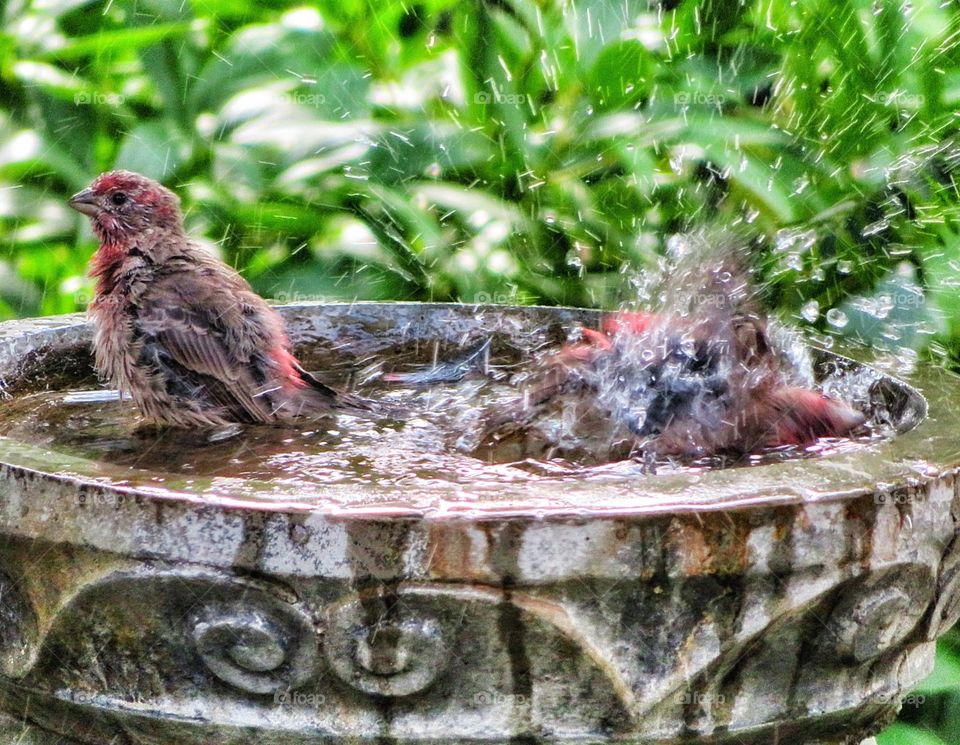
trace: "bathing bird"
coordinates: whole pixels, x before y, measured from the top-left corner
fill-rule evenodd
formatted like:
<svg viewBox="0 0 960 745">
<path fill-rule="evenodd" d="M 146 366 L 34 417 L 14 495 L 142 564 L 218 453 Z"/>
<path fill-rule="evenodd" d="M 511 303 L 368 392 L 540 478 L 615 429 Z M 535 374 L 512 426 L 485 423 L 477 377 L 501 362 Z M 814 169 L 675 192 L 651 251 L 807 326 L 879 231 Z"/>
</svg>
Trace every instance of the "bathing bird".
<svg viewBox="0 0 960 745">
<path fill-rule="evenodd" d="M 660 456 L 704 457 L 719 454 L 744 455 L 782 446 L 806 446 L 821 438 L 848 436 L 864 424 L 865 416 L 844 402 L 813 389 L 769 331 L 767 318 L 747 313 L 726 314 L 712 307 L 710 312 L 693 312 L 680 316 L 649 313 L 617 313 L 603 319 L 600 330 L 582 329 L 580 341 L 566 346 L 547 360 L 542 378 L 535 376 L 524 396 L 527 411 L 548 402 L 554 396 L 570 389 L 587 398 L 630 432 L 638 449 Z M 496 440 L 496 430 L 504 424 L 502 418 L 486 435 Z"/>
<path fill-rule="evenodd" d="M 520 395 L 514 400 L 489 406 L 480 416 L 476 427 L 460 438 L 459 446 L 487 460 L 505 461 L 551 457 L 589 462 L 605 462 L 638 455 L 692 459 L 722 455 L 743 456 L 785 446 L 806 447 L 818 439 L 849 436 L 864 424 L 865 416 L 844 402 L 815 389 L 810 361 L 795 349 L 803 344 L 768 319 L 746 269 L 745 246 L 735 236 L 700 238 L 689 236 L 685 255 L 667 262 L 659 282 L 650 282 L 649 310 L 606 314 L 596 328 L 577 328 L 575 340 L 534 360 L 515 380 Z M 392 379 L 416 383 L 417 377 L 400 374 Z"/>
<path fill-rule="evenodd" d="M 146 421 L 160 426 L 209 428 L 238 423 L 275 423 L 326 416 L 339 410 L 368 410 L 369 404 L 359 397 L 332 389 L 307 372 L 294 355 L 282 319 L 234 269 L 191 241 L 185 231 L 178 197 L 159 183 L 140 174 L 121 170 L 104 173 L 68 201 L 71 207 L 89 217 L 99 245 L 91 261 L 90 274 L 97 280 L 89 311 L 95 326 L 94 346 L 96 371 L 114 386 L 130 395 Z"/>
</svg>

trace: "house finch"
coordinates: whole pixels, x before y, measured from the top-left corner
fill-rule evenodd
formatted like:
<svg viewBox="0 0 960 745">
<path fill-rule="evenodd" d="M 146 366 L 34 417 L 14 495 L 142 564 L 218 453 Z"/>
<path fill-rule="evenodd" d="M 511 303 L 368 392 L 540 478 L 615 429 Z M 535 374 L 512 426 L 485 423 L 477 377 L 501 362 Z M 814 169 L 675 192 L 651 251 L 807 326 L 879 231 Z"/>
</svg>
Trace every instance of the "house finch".
<svg viewBox="0 0 960 745">
<path fill-rule="evenodd" d="M 656 454 L 700 457 L 723 453 L 740 455 L 788 445 L 803 446 L 819 438 L 845 436 L 864 423 L 864 416 L 842 402 L 803 386 L 799 372 L 789 368 L 785 352 L 777 348 L 762 317 L 739 313 L 728 316 L 715 310 L 710 313 L 693 313 L 683 316 L 644 314 L 617 314 L 604 319 L 601 332 L 588 332 L 582 342 L 562 348 L 553 362 L 561 372 L 552 372 L 548 386 L 589 386 L 598 402 L 635 435 L 642 450 Z"/>
<path fill-rule="evenodd" d="M 580 328 L 580 339 L 540 358 L 523 375 L 518 399 L 484 410 L 477 429 L 460 438 L 460 446 L 487 460 L 503 461 L 557 456 L 580 462 L 606 462 L 640 452 L 655 456 L 707 457 L 720 454 L 744 455 L 782 446 L 804 446 L 822 437 L 847 436 L 863 424 L 865 417 L 842 402 L 812 389 L 812 375 L 801 374 L 788 348 L 770 331 L 735 248 L 699 246 L 694 255 L 671 266 L 656 298 L 657 312 L 619 312 L 603 318 L 599 329 Z M 415 377 L 393 375 L 394 379 L 418 382 Z"/>
<path fill-rule="evenodd" d="M 234 423 L 272 423 L 325 415 L 342 408 L 368 408 L 362 399 L 335 391 L 306 372 L 294 356 L 282 320 L 236 271 L 191 242 L 184 231 L 178 197 L 158 183 L 134 172 L 118 171 L 101 174 L 91 185 L 68 200 L 70 206 L 89 217 L 100 245 L 91 262 L 91 276 L 96 277 L 96 291 L 89 309 L 96 328 L 94 346 L 97 371 L 119 389 L 129 393 L 145 418 L 154 424 L 182 427 L 213 427 Z"/>
</svg>

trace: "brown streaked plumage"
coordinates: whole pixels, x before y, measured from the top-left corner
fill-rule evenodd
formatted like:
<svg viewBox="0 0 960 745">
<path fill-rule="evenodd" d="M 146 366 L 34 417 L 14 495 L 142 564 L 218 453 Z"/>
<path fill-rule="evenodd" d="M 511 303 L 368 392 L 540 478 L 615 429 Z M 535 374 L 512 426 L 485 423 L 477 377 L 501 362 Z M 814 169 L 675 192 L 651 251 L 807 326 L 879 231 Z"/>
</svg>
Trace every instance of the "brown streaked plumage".
<svg viewBox="0 0 960 745">
<path fill-rule="evenodd" d="M 234 423 L 276 423 L 326 415 L 338 409 L 369 409 L 362 399 L 332 390 L 304 370 L 292 353 L 282 319 L 235 270 L 191 242 L 184 232 L 178 197 L 158 183 L 134 172 L 115 171 L 102 174 L 86 189 L 72 197 L 69 205 L 89 217 L 100 244 L 91 262 L 91 275 L 96 278 L 95 296 L 89 309 L 96 328 L 94 344 L 97 371 L 122 391 L 129 392 L 144 417 L 154 424 L 181 427 L 211 427 Z"/>
</svg>

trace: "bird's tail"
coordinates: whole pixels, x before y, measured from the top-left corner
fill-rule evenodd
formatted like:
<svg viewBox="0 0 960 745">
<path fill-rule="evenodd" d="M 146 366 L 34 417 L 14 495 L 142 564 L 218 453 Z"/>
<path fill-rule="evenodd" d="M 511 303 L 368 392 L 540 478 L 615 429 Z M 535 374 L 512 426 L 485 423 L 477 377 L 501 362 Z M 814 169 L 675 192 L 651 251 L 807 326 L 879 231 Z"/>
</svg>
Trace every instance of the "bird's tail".
<svg viewBox="0 0 960 745">
<path fill-rule="evenodd" d="M 297 363 L 294 368 L 300 380 L 305 384 L 299 391 L 319 400 L 319 402 L 324 408 L 354 410 L 358 412 L 374 412 L 377 408 L 375 402 L 360 396 L 338 390 L 322 382 Z"/>
<path fill-rule="evenodd" d="M 771 392 L 776 426 L 771 433 L 775 441 L 769 444 L 774 446 L 807 444 L 821 437 L 841 437 L 850 435 L 865 423 L 867 417 L 842 402 L 815 391 L 793 386 L 782 386 Z"/>
</svg>

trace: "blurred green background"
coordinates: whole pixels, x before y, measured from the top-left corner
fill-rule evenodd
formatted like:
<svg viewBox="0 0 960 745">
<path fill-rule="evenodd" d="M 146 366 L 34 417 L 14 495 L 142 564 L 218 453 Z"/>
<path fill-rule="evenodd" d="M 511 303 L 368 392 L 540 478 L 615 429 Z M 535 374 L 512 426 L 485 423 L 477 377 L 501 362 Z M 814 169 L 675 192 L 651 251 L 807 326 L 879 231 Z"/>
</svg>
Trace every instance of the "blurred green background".
<svg viewBox="0 0 960 745">
<path fill-rule="evenodd" d="M 102 171 L 122 166 L 158 178 L 181 194 L 190 233 L 243 272 L 259 292 L 281 301 L 364 299 L 563 304 L 614 307 L 636 296 L 638 272 L 654 263 L 672 234 L 702 225 L 734 226 L 760 239 L 758 267 L 769 304 L 823 345 L 840 335 L 864 339 L 905 367 L 921 356 L 960 368 L 960 6 L 957 2 L 857 0 L 578 0 L 448 0 L 298 3 L 43 0 L 5 4 L 0 52 L 0 318 L 81 311 L 92 294 L 85 267 L 94 246 L 87 222 L 66 208 L 64 200 Z M 881 737 L 881 743 L 960 743 L 960 634 L 941 643 L 937 672 L 908 700 L 899 723 Z"/>
</svg>

